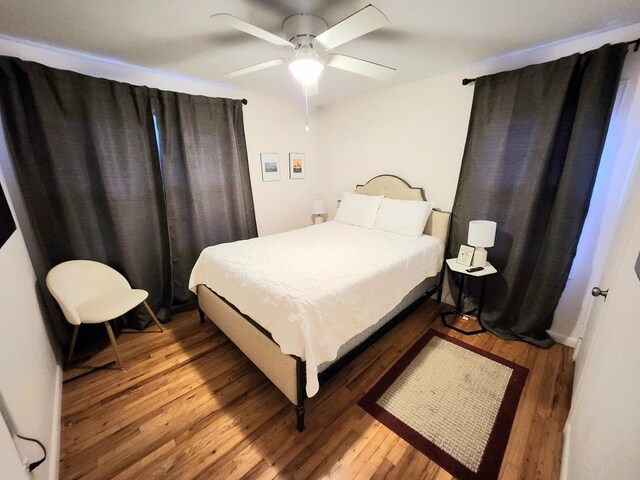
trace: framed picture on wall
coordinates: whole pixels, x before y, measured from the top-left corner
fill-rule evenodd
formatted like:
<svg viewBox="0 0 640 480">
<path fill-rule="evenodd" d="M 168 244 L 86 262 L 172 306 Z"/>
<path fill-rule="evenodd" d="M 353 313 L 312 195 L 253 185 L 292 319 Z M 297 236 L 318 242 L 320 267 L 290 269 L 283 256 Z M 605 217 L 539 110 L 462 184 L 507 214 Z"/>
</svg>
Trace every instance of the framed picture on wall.
<svg viewBox="0 0 640 480">
<path fill-rule="evenodd" d="M 1 248 L 4 244 L 16 229 L 16 226 L 9 207 L 8 202 L 5 196 L 1 186 L 0 187 L 0 246 Z"/>
<path fill-rule="evenodd" d="M 305 179 L 305 157 L 304 153 L 289 153 L 289 165 L 290 179 Z"/>
<path fill-rule="evenodd" d="M 275 153 L 261 153 L 261 159 L 262 179 L 264 182 L 275 181 L 280 181 L 280 175 L 279 154 Z"/>
</svg>

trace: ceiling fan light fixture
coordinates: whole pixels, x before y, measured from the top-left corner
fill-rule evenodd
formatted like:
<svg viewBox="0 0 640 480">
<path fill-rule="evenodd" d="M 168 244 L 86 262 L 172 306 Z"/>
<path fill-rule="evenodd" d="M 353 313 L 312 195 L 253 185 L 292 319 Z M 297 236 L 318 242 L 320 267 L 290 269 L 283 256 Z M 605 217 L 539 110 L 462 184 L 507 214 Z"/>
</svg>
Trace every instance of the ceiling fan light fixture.
<svg viewBox="0 0 640 480">
<path fill-rule="evenodd" d="M 289 69 L 297 80 L 304 86 L 309 86 L 314 84 L 318 79 L 324 68 L 324 66 L 322 62 L 314 58 L 299 58 L 289 63 Z"/>
</svg>

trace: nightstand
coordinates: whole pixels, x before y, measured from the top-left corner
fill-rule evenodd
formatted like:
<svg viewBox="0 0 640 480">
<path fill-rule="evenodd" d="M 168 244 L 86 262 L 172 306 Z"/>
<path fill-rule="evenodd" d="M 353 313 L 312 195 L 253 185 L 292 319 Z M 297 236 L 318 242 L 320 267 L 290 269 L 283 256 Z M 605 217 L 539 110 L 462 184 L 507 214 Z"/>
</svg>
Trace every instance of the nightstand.
<svg viewBox="0 0 640 480">
<path fill-rule="evenodd" d="M 483 305 L 487 277 L 496 274 L 497 270 L 488 261 L 483 270 L 475 272 L 467 272 L 468 267 L 458 263 L 456 258 L 446 259 L 446 265 L 450 271 L 462 277 L 455 309 L 446 310 L 441 313 L 441 319 L 444 325 L 456 331 L 466 335 L 471 335 L 485 332 L 486 330 L 481 322 L 481 316 Z M 462 307 L 462 298 L 465 280 L 470 277 L 482 278 L 481 294 L 478 307 L 466 312 L 459 311 Z M 475 314 L 480 327 L 480 329 L 471 331 L 466 331 L 458 328 L 446 322 L 446 317 L 450 315 L 460 315 L 465 316 Z"/>
</svg>

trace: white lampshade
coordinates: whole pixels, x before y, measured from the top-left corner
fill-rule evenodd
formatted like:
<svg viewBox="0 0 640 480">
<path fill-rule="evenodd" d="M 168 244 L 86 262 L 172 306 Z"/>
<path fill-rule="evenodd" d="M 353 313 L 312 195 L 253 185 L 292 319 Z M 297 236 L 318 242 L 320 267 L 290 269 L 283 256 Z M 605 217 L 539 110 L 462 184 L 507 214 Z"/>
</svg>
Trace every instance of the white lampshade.
<svg viewBox="0 0 640 480">
<path fill-rule="evenodd" d="M 289 69 L 297 80 L 304 86 L 309 86 L 314 84 L 318 79 L 325 66 L 317 59 L 307 57 L 305 58 L 300 58 L 295 60 L 289 64 Z"/>
<path fill-rule="evenodd" d="M 315 215 L 323 215 L 327 213 L 326 205 L 324 200 L 322 199 L 314 199 L 312 202 L 311 209 L 311 213 Z"/>
<path fill-rule="evenodd" d="M 494 245 L 497 223 L 493 221 L 481 220 L 474 220 L 469 222 L 468 244 L 475 247 L 493 247 Z"/>
</svg>

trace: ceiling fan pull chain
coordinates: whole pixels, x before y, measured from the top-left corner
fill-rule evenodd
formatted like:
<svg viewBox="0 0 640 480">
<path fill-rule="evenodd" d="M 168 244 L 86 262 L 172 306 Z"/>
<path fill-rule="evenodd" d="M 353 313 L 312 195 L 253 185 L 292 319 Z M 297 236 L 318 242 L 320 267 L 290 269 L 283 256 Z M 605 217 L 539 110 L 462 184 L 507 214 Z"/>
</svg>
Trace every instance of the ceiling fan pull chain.
<svg viewBox="0 0 640 480">
<path fill-rule="evenodd" d="M 305 131 L 309 131 L 310 130 L 309 125 L 309 117 L 308 96 L 308 86 L 304 85 L 305 106 Z"/>
</svg>

